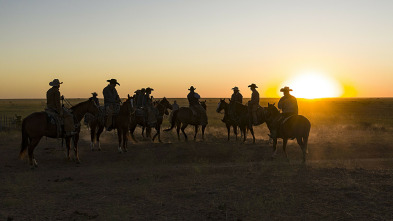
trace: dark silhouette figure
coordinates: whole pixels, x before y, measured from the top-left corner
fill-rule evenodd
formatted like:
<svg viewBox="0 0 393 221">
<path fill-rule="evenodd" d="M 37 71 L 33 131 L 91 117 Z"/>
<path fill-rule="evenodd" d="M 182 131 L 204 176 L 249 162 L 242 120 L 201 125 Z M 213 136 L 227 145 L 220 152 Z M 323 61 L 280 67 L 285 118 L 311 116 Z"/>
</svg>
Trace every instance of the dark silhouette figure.
<svg viewBox="0 0 393 221">
<path fill-rule="evenodd" d="M 26 117 L 22 122 L 22 141 L 20 154 L 20 158 L 22 158 L 26 150 L 28 150 L 29 162 L 32 167 L 37 167 L 38 165 L 33 153 L 35 148 L 43 136 L 54 138 L 58 138 L 57 130 L 57 126 L 51 122 L 50 116 L 45 112 L 35 112 Z M 95 115 L 98 113 L 98 108 L 95 103 L 95 102 L 90 99 L 87 101 L 83 102 L 71 107 L 72 113 L 76 123 L 79 125 L 76 129 L 77 134 L 69 136 L 65 136 L 67 151 L 67 158 L 70 159 L 70 143 L 72 138 L 73 140 L 76 162 L 79 163 L 78 146 L 80 127 L 80 122 L 85 114 L 88 113 Z"/>
<path fill-rule="evenodd" d="M 153 109 L 154 109 L 157 114 L 156 119 L 157 119 L 156 123 L 152 126 L 155 128 L 156 132 L 152 139 L 154 141 L 157 136 L 160 143 L 161 142 L 160 135 L 161 126 L 163 121 L 163 116 L 164 114 L 168 114 L 168 109 L 172 110 L 172 106 L 166 98 L 164 96 L 164 98 L 156 103 L 152 108 Z M 137 125 L 148 128 L 146 129 L 149 136 L 150 134 L 150 127 L 147 123 L 145 116 L 142 111 L 142 113 L 138 115 L 136 114 L 132 115 L 132 116 L 129 127 L 132 139 L 136 142 L 138 142 L 137 141 L 134 136 L 134 132 L 136 128 Z"/>
<path fill-rule="evenodd" d="M 189 125 L 194 125 L 195 129 L 194 140 L 196 140 L 196 137 L 198 130 L 199 125 L 201 125 L 199 118 L 194 115 L 192 110 L 191 109 L 191 108 L 186 107 L 182 107 L 178 109 L 180 110 L 175 110 L 172 117 L 171 126 L 169 129 L 165 129 L 164 131 L 170 131 L 176 126 L 178 138 L 179 141 L 180 139 L 180 128 L 183 133 L 186 141 L 188 140 L 188 138 L 185 132 L 186 127 Z M 207 125 L 202 125 L 202 138 L 204 141 L 204 133 L 206 126 Z M 204 102 L 200 102 L 200 104 L 204 109 L 206 112 L 206 101 L 202 101 Z"/>
<path fill-rule="evenodd" d="M 308 119 L 301 115 L 294 115 L 288 118 L 283 121 L 280 120 L 283 116 L 275 106 L 274 104 L 269 104 L 268 102 L 268 106 L 266 109 L 266 122 L 270 131 L 275 130 L 279 131 L 276 138 L 273 138 L 273 147 L 274 151 L 272 157 L 274 157 L 277 153 L 277 147 L 276 149 L 277 142 L 277 138 L 283 138 L 283 149 L 287 159 L 289 160 L 286 151 L 286 147 L 288 139 L 295 139 L 296 137 L 297 142 L 301 148 L 303 153 L 303 164 L 306 160 L 306 155 L 308 152 L 308 148 L 307 148 L 310 129 L 311 125 Z"/>
<path fill-rule="evenodd" d="M 251 117 L 251 123 L 254 125 L 258 125 L 257 112 L 257 110 L 259 106 L 259 101 L 260 99 L 258 91 L 257 92 L 256 88 L 259 88 L 254 84 L 249 85 L 249 86 L 252 92 L 251 99 L 248 103 L 248 107 L 249 113 Z"/>
</svg>

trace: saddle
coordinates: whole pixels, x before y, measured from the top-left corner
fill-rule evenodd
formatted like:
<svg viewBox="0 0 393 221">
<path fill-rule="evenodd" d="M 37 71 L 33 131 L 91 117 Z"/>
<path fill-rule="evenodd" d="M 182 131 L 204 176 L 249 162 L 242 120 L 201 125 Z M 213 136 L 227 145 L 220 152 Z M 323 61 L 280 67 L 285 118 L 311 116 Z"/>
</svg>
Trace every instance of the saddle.
<svg viewBox="0 0 393 221">
<path fill-rule="evenodd" d="M 45 112 L 47 116 L 47 122 L 51 124 L 56 126 L 57 130 L 57 136 L 55 137 L 60 137 L 63 131 L 62 130 L 63 121 L 61 119 L 58 113 L 53 111 L 54 110 L 49 109 L 45 109 L 44 113 Z"/>
<path fill-rule="evenodd" d="M 288 120 L 297 115 L 292 115 L 287 117 L 282 116 L 281 119 L 281 121 L 280 126 L 287 122 Z"/>
</svg>

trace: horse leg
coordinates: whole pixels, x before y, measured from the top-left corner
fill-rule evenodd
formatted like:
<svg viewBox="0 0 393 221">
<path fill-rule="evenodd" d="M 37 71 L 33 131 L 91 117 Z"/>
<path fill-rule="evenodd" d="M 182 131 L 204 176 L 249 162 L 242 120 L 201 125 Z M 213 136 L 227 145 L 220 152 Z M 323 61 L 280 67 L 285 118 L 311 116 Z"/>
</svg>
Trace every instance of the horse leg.
<svg viewBox="0 0 393 221">
<path fill-rule="evenodd" d="M 194 141 L 196 141 L 196 137 L 198 132 L 198 125 L 195 125 L 195 130 L 194 137 Z"/>
<path fill-rule="evenodd" d="M 181 130 L 182 131 L 185 137 L 185 141 L 188 141 L 187 134 L 186 136 L 185 129 L 188 125 L 188 124 L 183 123 L 183 127 L 182 125 Z"/>
<path fill-rule="evenodd" d="M 144 134 L 145 128 L 145 126 L 142 126 L 142 133 L 141 133 L 143 138 L 145 138 Z"/>
<path fill-rule="evenodd" d="M 79 138 L 79 134 L 75 134 L 73 137 L 74 151 L 74 152 L 76 159 L 76 163 L 78 164 L 80 163 L 78 151 L 78 144 Z"/>
<path fill-rule="evenodd" d="M 230 125 L 226 124 L 227 132 L 227 141 L 231 140 L 230 139 Z"/>
<path fill-rule="evenodd" d="M 181 129 L 180 125 L 181 127 L 180 123 L 176 125 L 176 130 L 178 138 L 179 142 L 180 140 L 180 127 Z"/>
<path fill-rule="evenodd" d="M 308 141 L 308 137 L 298 137 L 296 138 L 297 142 L 301 148 L 302 149 L 303 157 L 303 161 L 301 162 L 305 163 L 306 161 L 306 155 L 308 152 L 307 145 Z"/>
<path fill-rule="evenodd" d="M 90 128 L 91 143 L 91 151 L 95 150 L 94 149 L 95 143 L 95 126 L 92 125 Z"/>
<path fill-rule="evenodd" d="M 101 151 L 100 140 L 99 141 L 100 137 L 100 136 L 104 129 L 104 126 L 100 126 L 98 129 L 96 136 L 97 146 L 98 144 L 98 150 Z"/>
<path fill-rule="evenodd" d="M 285 154 L 287 160 L 289 163 L 289 159 L 287 154 L 286 149 L 288 138 L 283 138 L 283 150 Z"/>
<path fill-rule="evenodd" d="M 158 135 L 158 139 L 159 143 L 163 143 L 162 142 L 160 138 L 160 129 L 161 129 L 160 125 L 157 125 L 155 129 L 156 129 L 156 135 Z"/>
<path fill-rule="evenodd" d="M 277 154 L 277 138 L 276 138 L 274 139 L 273 140 L 273 153 L 271 157 L 274 158 Z"/>
<path fill-rule="evenodd" d="M 130 133 L 132 138 L 135 143 L 139 142 L 135 139 L 134 132 L 136 128 L 136 123 L 135 125 L 131 125 L 129 131 L 130 129 Z"/>
<path fill-rule="evenodd" d="M 29 144 L 28 149 L 29 163 L 32 169 L 35 169 L 33 168 L 38 167 L 37 161 L 35 160 L 34 155 L 33 153 L 35 148 L 38 144 L 41 138 L 41 137 L 37 138 L 32 138 Z"/>
<path fill-rule="evenodd" d="M 252 135 L 253 139 L 253 144 L 255 144 L 255 136 L 254 131 L 252 125 L 249 129 Z"/>
<path fill-rule="evenodd" d="M 233 128 L 235 136 L 236 142 L 238 139 L 238 135 L 237 126 L 235 125 L 234 124 Z"/>
<path fill-rule="evenodd" d="M 70 155 L 70 149 L 71 143 L 70 145 L 71 139 L 70 137 L 67 137 L 65 138 L 66 142 L 66 147 L 67 151 L 66 156 L 67 160 L 71 160 Z"/>
<path fill-rule="evenodd" d="M 123 148 L 126 153 L 128 151 L 127 146 L 128 139 L 127 136 L 127 129 L 123 128 Z"/>
<path fill-rule="evenodd" d="M 118 152 L 121 153 L 122 153 L 122 132 L 119 128 L 117 131 L 118 135 Z"/>
<path fill-rule="evenodd" d="M 247 127 L 243 125 L 242 127 L 241 125 L 241 130 L 243 134 L 243 141 L 241 142 L 245 143 L 247 136 L 247 135 L 246 131 Z"/>
<path fill-rule="evenodd" d="M 204 142 L 204 134 L 206 126 L 207 125 L 202 125 L 202 139 Z"/>
</svg>

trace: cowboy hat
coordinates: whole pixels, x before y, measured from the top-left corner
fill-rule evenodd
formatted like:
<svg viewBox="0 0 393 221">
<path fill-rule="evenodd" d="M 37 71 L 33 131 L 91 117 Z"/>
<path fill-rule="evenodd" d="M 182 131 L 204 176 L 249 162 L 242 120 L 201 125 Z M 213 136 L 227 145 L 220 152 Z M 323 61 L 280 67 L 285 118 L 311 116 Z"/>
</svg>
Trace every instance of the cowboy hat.
<svg viewBox="0 0 393 221">
<path fill-rule="evenodd" d="M 254 83 L 248 86 L 249 87 L 254 88 L 258 88 Z"/>
<path fill-rule="evenodd" d="M 149 87 L 145 89 L 147 90 L 145 91 L 154 91 L 154 89 Z"/>
<path fill-rule="evenodd" d="M 196 87 L 195 89 L 192 85 L 188 90 L 196 90 Z"/>
<path fill-rule="evenodd" d="M 53 81 L 48 84 L 51 86 L 58 86 L 64 82 L 60 82 L 58 79 L 54 79 Z"/>
<path fill-rule="evenodd" d="M 120 86 L 120 85 L 117 81 L 116 79 L 111 79 L 106 81 L 109 82 L 111 84 L 116 84 Z"/>
<path fill-rule="evenodd" d="M 232 88 L 232 90 L 237 91 L 239 90 L 238 87 L 234 86 L 236 87 Z"/>
<path fill-rule="evenodd" d="M 93 96 L 97 96 L 98 94 L 95 92 L 91 93 Z"/>
<path fill-rule="evenodd" d="M 289 91 L 294 91 L 287 86 L 285 87 L 280 89 L 280 92 Z"/>
</svg>

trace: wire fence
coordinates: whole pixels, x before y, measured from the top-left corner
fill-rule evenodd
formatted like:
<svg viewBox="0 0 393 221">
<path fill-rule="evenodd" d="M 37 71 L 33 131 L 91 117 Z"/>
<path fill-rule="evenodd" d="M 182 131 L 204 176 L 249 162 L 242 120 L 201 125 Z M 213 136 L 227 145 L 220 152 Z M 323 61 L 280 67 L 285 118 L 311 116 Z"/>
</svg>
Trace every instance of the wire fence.
<svg viewBox="0 0 393 221">
<path fill-rule="evenodd" d="M 22 121 L 22 117 L 17 115 L 14 116 L 0 115 L 0 131 L 7 131 L 19 129 L 21 128 Z"/>
</svg>

